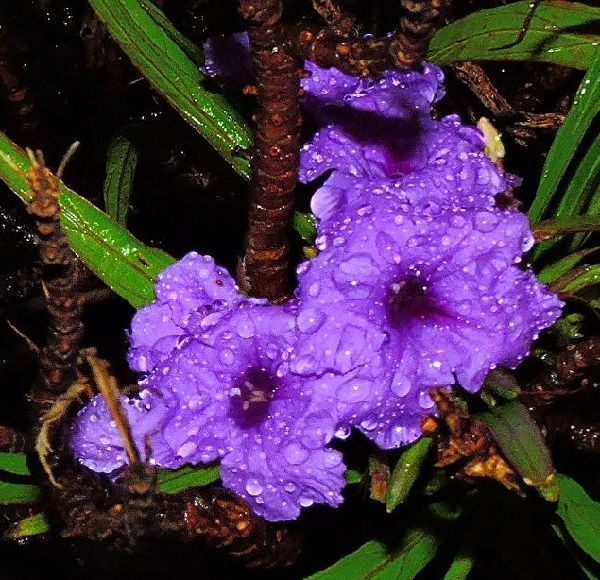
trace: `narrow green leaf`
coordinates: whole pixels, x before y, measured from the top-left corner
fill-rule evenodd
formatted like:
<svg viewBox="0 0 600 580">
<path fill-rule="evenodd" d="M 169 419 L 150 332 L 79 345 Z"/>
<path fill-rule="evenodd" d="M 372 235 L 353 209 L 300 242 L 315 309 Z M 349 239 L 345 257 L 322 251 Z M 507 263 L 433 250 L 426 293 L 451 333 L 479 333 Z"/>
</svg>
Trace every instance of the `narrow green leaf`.
<svg viewBox="0 0 600 580">
<path fill-rule="evenodd" d="M 18 540 L 45 533 L 50 530 L 50 524 L 44 513 L 39 513 L 20 520 L 11 525 L 5 532 L 2 539 L 9 540 Z"/>
<path fill-rule="evenodd" d="M 370 577 L 370 572 L 385 564 L 388 558 L 388 554 L 386 546 L 381 541 L 373 540 L 368 542 L 350 554 L 344 557 L 328 568 L 309 577 L 307 580 L 337 580 L 362 579 Z"/>
<path fill-rule="evenodd" d="M 600 50 L 596 47 L 593 54 L 594 58 L 578 89 L 572 106 L 562 126 L 558 131 L 545 162 L 537 192 L 529 212 L 530 221 L 535 222 L 547 217 L 552 204 L 560 192 L 561 181 L 570 165 L 578 148 L 585 136 L 586 132 L 599 110 L 600 88 Z M 563 198 L 559 209 L 553 217 L 577 214 L 580 204 L 576 198 L 581 194 L 575 187 L 569 202 L 573 204 L 572 209 Z M 600 13 L 600 9 L 589 9 Z M 573 2 L 572 6 L 581 6 Z"/>
<path fill-rule="evenodd" d="M 524 406 L 517 401 L 510 401 L 501 405 L 498 405 L 488 412 L 478 414 L 479 418 L 485 422 L 498 446 L 526 484 L 538 487 L 546 485 L 552 481 L 554 471 L 550 454 L 539 429 Z"/>
<path fill-rule="evenodd" d="M 445 65 L 458 61 L 471 60 L 532 61 L 546 62 L 584 69 L 590 67 L 600 39 L 597 28 L 600 17 L 600 9 L 579 3 L 555 0 L 542 2 L 537 8 L 529 29 L 522 42 L 510 47 L 500 48 L 515 41 L 519 35 L 530 6 L 530 1 L 515 2 L 495 8 L 475 12 L 441 29 L 432 39 L 429 49 L 429 59 L 438 64 Z"/>
<path fill-rule="evenodd" d="M 67 234 L 71 247 L 83 262 L 111 288 L 135 307 L 139 307 L 155 299 L 153 286 L 157 276 L 164 268 L 174 262 L 173 258 L 161 250 L 149 247 L 143 244 L 123 228 L 114 223 L 108 216 L 85 199 L 62 184 L 60 190 L 61 224 Z M 31 198 L 25 176 L 31 164 L 25 153 L 0 132 L 0 178 L 27 204 Z"/>
<path fill-rule="evenodd" d="M 444 580 L 465 580 L 469 575 L 474 565 L 475 561 L 474 554 L 467 548 L 461 546 L 454 558 L 444 577 Z"/>
<path fill-rule="evenodd" d="M 407 531 L 401 543 L 395 551 L 389 552 L 385 544 L 376 540 L 369 541 L 354 552 L 344 557 L 330 567 L 309 577 L 307 580 L 347 580 L 351 578 L 381 580 L 404 579 L 414 578 L 435 556 L 438 546 L 438 540 L 436 536 L 418 526 Z"/>
<path fill-rule="evenodd" d="M 0 505 L 13 504 L 24 504 L 35 503 L 40 498 L 40 490 L 38 486 L 30 484 L 15 483 L 4 481 L 0 481 Z"/>
<path fill-rule="evenodd" d="M 420 474 L 421 469 L 433 446 L 433 440 L 428 437 L 423 437 L 407 448 L 402 454 L 392 472 L 388 485 L 386 499 L 386 509 L 388 513 L 392 511 L 407 499 L 414 484 Z"/>
<path fill-rule="evenodd" d="M 30 475 L 30 471 L 27 465 L 27 456 L 23 453 L 16 453 L 0 452 L 0 470 L 17 475 Z"/>
<path fill-rule="evenodd" d="M 600 283 L 600 264 L 592 264 L 590 265 L 586 265 L 579 268 L 576 276 L 572 278 L 558 290 L 565 293 L 573 294 L 593 285 Z M 553 285 L 553 289 L 556 291 L 556 285 Z"/>
<path fill-rule="evenodd" d="M 562 520 L 568 532 L 578 546 L 593 558 L 596 562 L 600 563 L 600 503 L 592 500 L 581 486 L 571 478 L 563 474 L 557 474 L 556 478 L 560 491 L 560 496 L 557 508 L 557 514 Z"/>
<path fill-rule="evenodd" d="M 562 217 L 554 218 L 538 222 L 532 225 L 532 230 L 535 236 L 538 241 L 547 240 L 555 237 L 577 232 L 591 232 L 600 230 L 600 216 L 572 215 Z"/>
<path fill-rule="evenodd" d="M 135 174 L 139 157 L 137 148 L 129 136 L 125 135 L 119 135 L 113 139 L 108 150 L 106 168 L 106 176 L 103 189 L 105 207 L 108 215 L 114 219 L 116 223 L 124 227 L 127 225 L 127 219 Z"/>
<path fill-rule="evenodd" d="M 253 142 L 250 128 L 223 95 L 207 87 L 206 78 L 182 48 L 178 38 L 173 38 L 172 27 L 165 29 L 156 7 L 149 8 L 150 2 L 139 0 L 88 0 L 98 16 L 106 25 L 112 36 L 138 69 L 181 115 L 193 127 L 209 142 L 240 175 L 248 178 L 250 171 L 248 161 L 236 154 L 237 149 L 248 149 Z"/>
<path fill-rule="evenodd" d="M 187 466 L 177 470 L 158 470 L 158 485 L 161 492 L 169 494 L 174 494 L 192 487 L 199 487 L 208 485 L 216 481 L 220 478 L 220 471 L 218 466 L 200 467 L 191 467 Z"/>
<path fill-rule="evenodd" d="M 389 580 L 410 579 L 415 578 L 417 574 L 427 566 L 435 556 L 439 544 L 436 536 L 429 532 L 420 528 L 408 530 L 399 550 L 393 555 L 393 559 L 378 573 L 372 577 L 377 580 Z"/>
<path fill-rule="evenodd" d="M 545 284 L 549 284 L 554 282 L 571 271 L 584 259 L 591 254 L 599 250 L 600 250 L 600 247 L 594 247 L 592 248 L 588 248 L 571 253 L 557 261 L 550 264 L 543 268 L 537 275 L 538 280 Z"/>
<path fill-rule="evenodd" d="M 157 25 L 170 37 L 173 42 L 177 44 L 188 57 L 193 62 L 198 66 L 203 66 L 204 62 L 204 56 L 202 51 L 198 46 L 179 31 L 152 0 L 140 0 L 140 4 Z"/>
</svg>

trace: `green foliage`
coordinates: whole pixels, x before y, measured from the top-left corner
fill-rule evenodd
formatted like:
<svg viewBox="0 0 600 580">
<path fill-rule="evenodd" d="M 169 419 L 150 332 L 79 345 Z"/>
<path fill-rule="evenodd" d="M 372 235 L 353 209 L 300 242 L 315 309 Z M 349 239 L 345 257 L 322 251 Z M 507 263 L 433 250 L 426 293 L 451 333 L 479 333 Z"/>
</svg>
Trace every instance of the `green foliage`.
<svg viewBox="0 0 600 580">
<path fill-rule="evenodd" d="M 387 580 L 403 578 L 414 578 L 435 556 L 438 546 L 438 541 L 436 536 L 422 528 L 414 528 L 407 532 L 397 550 L 389 551 L 385 544 L 376 540 L 369 541 L 354 552 L 346 556 L 328 568 L 312 576 L 307 580 L 346 580 L 350 578 L 367 578 L 375 580 Z"/>
<path fill-rule="evenodd" d="M 168 470 L 164 469 L 158 471 L 158 486 L 160 491 L 167 494 L 174 494 L 192 487 L 206 486 L 220 479 L 220 471 L 218 466 L 207 466 L 193 467 L 187 466 L 177 470 Z"/>
<path fill-rule="evenodd" d="M 160 250 L 144 245 L 126 230 L 117 224 L 106 214 L 70 189 L 61 184 L 60 191 L 61 223 L 68 237 L 71 247 L 82 261 L 113 290 L 137 308 L 155 299 L 153 286 L 157 276 L 163 269 L 174 261 L 172 257 Z M 0 178 L 27 204 L 31 199 L 25 175 L 30 167 L 30 161 L 25 153 L 0 132 Z"/>
<path fill-rule="evenodd" d="M 210 89 L 196 62 L 190 58 L 190 43 L 171 25 L 150 0 L 90 0 L 90 4 L 98 16 L 105 24 L 111 35 L 139 70 L 181 115 L 193 127 L 211 144 L 240 175 L 249 177 L 249 162 L 235 153 L 240 149 L 250 148 L 252 141 L 251 130 L 222 94 Z M 194 53 L 196 61 L 199 56 L 196 48 Z"/>
<path fill-rule="evenodd" d="M 537 192 L 529 212 L 530 218 L 534 223 L 544 218 L 565 218 L 579 215 L 597 217 L 600 200 L 600 136 L 596 136 L 579 162 L 578 151 L 584 141 L 592 123 L 597 117 L 600 107 L 600 50 L 595 49 L 594 59 L 579 87 L 573 104 L 551 147 L 546 160 Z M 539 256 L 555 244 L 549 241 L 541 245 L 535 255 Z M 571 179 L 567 185 L 563 182 L 570 173 Z"/>
<path fill-rule="evenodd" d="M 573 271 L 576 266 L 587 257 L 600 249 L 600 247 L 593 247 L 584 249 L 571 253 L 548 265 L 541 270 L 537 276 L 540 281 L 546 284 L 549 284 L 557 281 L 562 277 Z"/>
<path fill-rule="evenodd" d="M 558 474 L 556 478 L 560 493 L 557 509 L 557 513 L 569 534 L 579 547 L 583 550 L 598 563 L 600 563 L 600 503 L 592 500 L 583 488 L 574 480 L 563 474 Z"/>
<path fill-rule="evenodd" d="M 530 7 L 530 1 L 513 2 L 506 5 L 473 13 L 441 29 L 432 39 L 429 51 L 429 59 L 438 64 L 445 65 L 458 61 L 472 60 L 521 61 L 539 61 L 586 69 L 590 67 L 600 40 L 597 25 L 600 15 L 600 8 L 574 2 L 544 0 L 537 8 L 529 29 L 522 42 L 508 48 L 499 48 L 514 42 L 518 37 Z"/>
<path fill-rule="evenodd" d="M 420 474 L 423 465 L 434 445 L 433 440 L 429 437 L 422 437 L 403 452 L 392 473 L 387 487 L 386 504 L 386 508 L 387 512 L 391 512 L 408 498 L 409 494 Z"/>
<path fill-rule="evenodd" d="M 117 135 L 112 141 L 107 154 L 106 175 L 103 189 L 105 208 L 108 215 L 114 219 L 116 223 L 124 227 L 127 225 L 127 217 L 133 188 L 133 184 L 139 156 L 136 146 L 128 135 Z"/>
<path fill-rule="evenodd" d="M 27 456 L 23 453 L 18 453 L 0 452 L 0 471 L 4 471 L 11 474 L 27 476 L 31 474 L 27 465 Z"/>
<path fill-rule="evenodd" d="M 550 454 L 539 429 L 524 406 L 517 401 L 510 401 L 494 407 L 490 411 L 479 414 L 479 418 L 485 422 L 498 446 L 511 464 L 519 474 L 527 485 L 542 486 L 551 482 L 554 471 Z"/>
<path fill-rule="evenodd" d="M 45 514 L 43 513 L 38 513 L 20 520 L 11 525 L 5 532 L 2 539 L 13 540 L 19 540 L 42 534 L 48 532 L 50 529 L 50 524 Z"/>
<path fill-rule="evenodd" d="M 27 483 L 16 483 L 9 481 L 0 480 L 0 505 L 13 504 L 24 504 L 35 503 L 40 498 L 40 490 L 38 486 Z"/>
</svg>

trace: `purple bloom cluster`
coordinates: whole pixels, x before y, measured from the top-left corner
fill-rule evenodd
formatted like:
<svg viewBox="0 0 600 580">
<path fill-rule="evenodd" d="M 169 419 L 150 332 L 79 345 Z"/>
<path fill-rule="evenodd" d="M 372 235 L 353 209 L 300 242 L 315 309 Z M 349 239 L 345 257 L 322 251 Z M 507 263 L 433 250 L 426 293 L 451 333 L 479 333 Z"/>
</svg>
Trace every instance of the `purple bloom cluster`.
<svg viewBox="0 0 600 580">
<path fill-rule="evenodd" d="M 420 72 L 388 72 L 379 80 L 360 79 L 307 63 L 311 76 L 304 80 L 306 107 L 322 127 L 302 151 L 300 178 L 307 183 L 327 173 L 325 180 L 312 199 L 312 207 L 319 220 L 317 245 L 320 255 L 298 267 L 299 286 L 294 300 L 282 307 L 240 295 L 231 276 L 208 257 L 192 253 L 162 273 L 156 285 L 157 300 L 136 313 L 131 326 L 130 366 L 144 373 L 138 398 L 122 399 L 139 449 L 151 448 L 151 463 L 169 468 L 220 460 L 223 483 L 250 502 L 255 511 L 269 520 L 292 519 L 313 502 L 339 505 L 344 481 L 342 456 L 328 445 L 357 428 L 383 448 L 393 448 L 417 439 L 424 414 L 433 411 L 429 391 L 434 386 L 459 384 L 472 392 L 480 389 L 489 370 L 498 365 L 513 367 L 525 356 L 538 333 L 559 317 L 561 302 L 517 263 L 534 242 L 525 215 L 495 207 L 494 197 L 507 189 L 507 178 L 483 153 L 483 137 L 476 129 L 461 125 L 456 115 L 434 121 L 430 108 L 442 95 L 442 71 L 429 64 Z M 103 399 L 96 397 L 81 412 L 72 429 L 71 444 L 81 463 L 96 471 L 112 472 L 127 462 L 123 446 Z"/>
</svg>

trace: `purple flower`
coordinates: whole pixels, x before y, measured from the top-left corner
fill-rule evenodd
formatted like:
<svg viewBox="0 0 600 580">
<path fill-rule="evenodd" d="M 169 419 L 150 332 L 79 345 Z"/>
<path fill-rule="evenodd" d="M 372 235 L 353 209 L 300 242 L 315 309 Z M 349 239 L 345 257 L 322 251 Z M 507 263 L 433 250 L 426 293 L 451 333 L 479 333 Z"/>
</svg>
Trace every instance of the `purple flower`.
<svg viewBox="0 0 600 580">
<path fill-rule="evenodd" d="M 192 314 L 199 309 L 205 314 L 206 322 L 214 322 L 225 311 L 240 302 L 265 303 L 266 301 L 246 298 L 240 294 L 234 281 L 226 270 L 216 265 L 212 257 L 191 252 L 173 265 L 168 267 L 159 275 L 155 287 L 156 301 L 138 310 L 131 323 L 129 362 L 132 369 L 144 372 L 149 371 L 166 358 L 174 349 L 185 334 L 188 322 Z"/>
<path fill-rule="evenodd" d="M 204 313 L 189 315 L 188 329 L 193 331 L 143 380 L 144 394 L 150 393 L 153 401 L 150 411 L 144 411 L 144 405 L 136 400 L 126 403 L 138 447 L 152 449 L 151 462 L 163 467 L 175 468 L 185 464 L 206 463 L 221 459 L 221 476 L 224 485 L 246 499 L 257 513 L 270 520 L 296 519 L 301 508 L 316 502 L 337 506 L 342 501 L 341 490 L 344 485 L 344 467 L 340 453 L 326 447 L 334 435 L 336 422 L 329 409 L 313 404 L 314 382 L 290 370 L 297 331 L 294 315 L 281 307 L 240 303 L 221 316 L 217 324 L 206 326 Z M 82 463 L 98 471 L 112 471 L 127 462 L 122 447 L 103 405 L 95 399 L 78 417 L 71 442 L 77 456 Z"/>
<path fill-rule="evenodd" d="M 312 76 L 303 81 L 307 103 L 324 126 L 301 151 L 300 181 L 311 182 L 328 171 L 333 172 L 314 195 L 311 206 L 315 215 L 323 221 L 331 220 L 340 209 L 372 191 L 391 193 L 408 202 L 417 203 L 422 196 L 434 196 L 441 202 L 451 200 L 462 207 L 491 207 L 497 194 L 507 189 L 505 177 L 483 153 L 484 135 L 476 128 L 462 125 L 455 114 L 438 121 L 431 118 L 431 105 L 443 95 L 441 69 L 425 64 L 422 73 L 389 71 L 378 81 L 347 76 L 334 69 L 323 70 L 307 62 Z"/>
<path fill-rule="evenodd" d="M 481 387 L 488 371 L 498 365 L 513 366 L 523 359 L 540 330 L 552 324 L 560 313 L 561 302 L 538 283 L 532 273 L 521 270 L 515 265 L 534 242 L 523 214 L 490 208 L 477 210 L 440 205 L 436 200 L 423 199 L 418 212 L 390 194 L 368 196 L 362 204 L 352 204 L 339 214 L 335 223 L 327 223 L 317 243 L 322 253 L 299 267 L 298 302 L 325 317 L 337 316 L 349 325 L 359 318 L 368 321 L 388 337 L 379 352 L 371 352 L 375 362 L 363 361 L 381 395 L 370 404 L 351 409 L 347 419 L 385 448 L 409 442 L 419 434 L 419 422 L 424 410 L 434 405 L 427 393 L 434 386 L 458 383 L 472 392 Z M 341 324 L 337 337 L 327 336 L 328 341 L 338 340 L 346 328 Z M 315 346 L 323 340 L 316 332 L 309 340 Z M 302 339 L 296 347 L 300 351 L 307 347 Z"/>
</svg>

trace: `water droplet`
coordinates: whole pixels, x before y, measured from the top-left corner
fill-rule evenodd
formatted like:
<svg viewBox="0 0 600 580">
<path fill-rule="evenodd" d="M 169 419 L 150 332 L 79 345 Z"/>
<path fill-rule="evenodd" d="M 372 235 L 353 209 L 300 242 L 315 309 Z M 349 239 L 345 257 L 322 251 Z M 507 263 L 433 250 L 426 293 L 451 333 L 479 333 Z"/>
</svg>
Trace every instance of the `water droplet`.
<svg viewBox="0 0 600 580">
<path fill-rule="evenodd" d="M 361 428 L 365 430 L 366 431 L 370 432 L 376 429 L 378 425 L 378 421 L 375 419 L 371 418 L 367 418 L 360 423 Z"/>
<path fill-rule="evenodd" d="M 390 387 L 393 393 L 398 396 L 402 397 L 406 396 L 409 392 L 411 387 L 411 383 L 402 371 L 397 371 L 394 375 L 392 379 Z"/>
<path fill-rule="evenodd" d="M 365 400 L 368 396 L 371 390 L 370 382 L 353 379 L 343 384 L 337 389 L 336 394 L 341 401 L 348 403 L 356 403 Z"/>
<path fill-rule="evenodd" d="M 305 447 L 298 443 L 293 442 L 286 446 L 283 453 L 286 461 L 291 465 L 298 465 L 302 463 L 307 459 L 309 455 L 309 451 Z"/>
<path fill-rule="evenodd" d="M 191 441 L 188 441 L 179 447 L 177 454 L 178 455 L 183 458 L 188 457 L 197 450 L 197 444 Z"/>
<path fill-rule="evenodd" d="M 357 210 L 357 214 L 362 217 L 365 216 L 372 214 L 374 210 L 373 206 L 369 204 L 361 206 Z"/>
<path fill-rule="evenodd" d="M 292 482 L 288 482 L 284 484 L 284 490 L 289 493 L 293 493 L 297 488 L 297 486 Z"/>
<path fill-rule="evenodd" d="M 248 316 L 245 316 L 237 323 L 236 330 L 239 336 L 243 338 L 250 338 L 255 335 L 255 330 L 254 325 L 252 321 Z"/>
<path fill-rule="evenodd" d="M 305 420 L 305 425 L 302 431 L 302 440 L 304 445 L 310 449 L 317 449 L 322 447 L 331 440 L 335 431 L 333 422 L 330 416 L 325 412 L 319 413 L 311 413 Z"/>
<path fill-rule="evenodd" d="M 474 227 L 479 231 L 484 233 L 488 233 L 493 231 L 496 227 L 498 223 L 498 216 L 491 212 L 485 211 L 480 211 L 475 214 L 474 219 Z"/>
<path fill-rule="evenodd" d="M 314 504 L 314 499 L 311 498 L 307 496 L 300 496 L 299 501 L 300 506 L 305 507 L 309 507 Z"/>
<path fill-rule="evenodd" d="M 434 406 L 434 402 L 431 398 L 427 392 L 422 391 L 419 395 L 419 406 L 423 409 L 429 409 Z"/>
<path fill-rule="evenodd" d="M 220 352 L 219 357 L 219 358 L 223 364 L 227 365 L 231 365 L 234 363 L 235 357 L 234 353 L 231 349 L 227 348 L 225 348 Z"/>
<path fill-rule="evenodd" d="M 264 488 L 260 480 L 256 477 L 248 479 L 246 486 L 246 490 L 251 496 L 255 497 L 261 494 Z"/>
<path fill-rule="evenodd" d="M 351 428 L 346 426 L 341 426 L 336 430 L 335 434 L 335 438 L 336 437 L 343 440 L 347 438 L 348 438 L 351 433 Z"/>
<path fill-rule="evenodd" d="M 457 228 L 463 228 L 466 222 L 465 218 L 459 215 L 454 215 L 450 220 L 450 224 L 451 226 Z"/>
<path fill-rule="evenodd" d="M 297 315 L 297 326 L 300 331 L 306 334 L 312 334 L 321 327 L 326 318 L 325 314 L 321 311 L 315 308 L 305 308 Z"/>
</svg>

